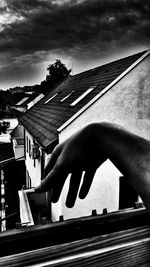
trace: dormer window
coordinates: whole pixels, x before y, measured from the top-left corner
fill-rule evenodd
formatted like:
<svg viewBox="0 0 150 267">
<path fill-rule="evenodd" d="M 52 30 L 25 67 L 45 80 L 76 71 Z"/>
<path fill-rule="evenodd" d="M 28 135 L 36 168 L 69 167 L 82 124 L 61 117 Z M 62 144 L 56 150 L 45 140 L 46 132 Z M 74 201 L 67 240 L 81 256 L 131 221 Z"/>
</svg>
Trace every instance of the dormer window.
<svg viewBox="0 0 150 267">
<path fill-rule="evenodd" d="M 46 100 L 44 104 L 46 104 L 56 97 L 58 94 L 58 92 L 52 96 L 47 100 Z"/>
<path fill-rule="evenodd" d="M 89 93 L 95 89 L 96 85 L 94 86 L 92 86 L 89 88 L 81 95 L 69 105 L 72 106 L 72 107 L 79 103 L 82 99 L 86 97 Z"/>
<path fill-rule="evenodd" d="M 75 91 L 73 91 L 60 100 L 60 102 L 63 102 L 71 96 Z"/>
</svg>

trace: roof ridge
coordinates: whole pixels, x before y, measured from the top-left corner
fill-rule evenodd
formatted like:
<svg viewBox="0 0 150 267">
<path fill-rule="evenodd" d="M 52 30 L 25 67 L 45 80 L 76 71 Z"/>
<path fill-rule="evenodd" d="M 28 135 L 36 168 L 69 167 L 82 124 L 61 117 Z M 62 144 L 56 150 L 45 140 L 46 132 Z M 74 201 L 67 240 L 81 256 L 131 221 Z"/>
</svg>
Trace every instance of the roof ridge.
<svg viewBox="0 0 150 267">
<path fill-rule="evenodd" d="M 98 94 L 90 101 L 84 106 L 80 109 L 69 119 L 63 125 L 56 130 L 59 132 L 60 132 L 68 125 L 80 115 L 96 101 L 109 90 L 110 90 L 111 87 L 121 79 L 129 72 L 146 57 L 150 54 L 150 49 L 149 49 L 144 52 L 144 51 L 135 55 L 139 55 L 139 58 L 135 60 L 135 62 L 133 63 L 115 79 L 110 83 Z"/>
<path fill-rule="evenodd" d="M 74 75 L 70 76 L 70 78 L 77 77 L 79 75 L 83 75 L 84 73 L 86 74 L 91 71 L 93 71 L 99 68 L 101 68 L 105 66 L 107 66 L 120 61 L 123 60 L 131 58 L 135 56 L 137 56 L 141 54 L 141 55 L 145 53 L 150 50 L 150 49 L 146 49 L 148 50 L 144 50 L 140 52 L 134 53 L 136 54 L 129 55 L 125 57 L 120 58 L 120 59 L 113 60 L 107 63 L 100 65 L 96 67 L 94 67 L 88 70 L 78 73 Z"/>
</svg>

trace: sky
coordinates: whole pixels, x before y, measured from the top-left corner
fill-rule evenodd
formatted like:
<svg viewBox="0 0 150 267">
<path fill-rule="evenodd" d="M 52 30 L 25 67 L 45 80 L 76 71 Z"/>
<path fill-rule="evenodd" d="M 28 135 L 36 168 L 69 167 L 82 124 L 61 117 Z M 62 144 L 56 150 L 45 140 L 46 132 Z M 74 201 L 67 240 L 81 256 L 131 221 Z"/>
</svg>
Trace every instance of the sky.
<svg viewBox="0 0 150 267">
<path fill-rule="evenodd" d="M 46 78 L 48 65 L 54 63 L 56 59 L 60 59 L 68 68 L 72 68 L 72 75 L 106 63 L 150 48 L 150 0 L 0 0 L 0 89 L 6 90 L 11 87 L 38 84 Z"/>
</svg>

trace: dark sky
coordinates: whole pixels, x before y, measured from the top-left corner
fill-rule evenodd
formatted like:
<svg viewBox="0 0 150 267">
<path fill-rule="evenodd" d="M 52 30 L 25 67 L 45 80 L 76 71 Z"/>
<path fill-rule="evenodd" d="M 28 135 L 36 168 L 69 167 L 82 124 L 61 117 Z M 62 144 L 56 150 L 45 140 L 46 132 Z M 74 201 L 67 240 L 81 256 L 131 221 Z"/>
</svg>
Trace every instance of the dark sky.
<svg viewBox="0 0 150 267">
<path fill-rule="evenodd" d="M 150 48 L 150 0 L 0 0 L 0 88 L 5 89 L 16 86 L 30 85 L 38 83 L 45 79 L 47 72 L 46 68 L 50 64 L 54 62 L 56 58 L 61 59 L 64 64 L 69 68 L 73 68 L 73 74 L 77 73 L 113 60 L 119 58 Z"/>
</svg>

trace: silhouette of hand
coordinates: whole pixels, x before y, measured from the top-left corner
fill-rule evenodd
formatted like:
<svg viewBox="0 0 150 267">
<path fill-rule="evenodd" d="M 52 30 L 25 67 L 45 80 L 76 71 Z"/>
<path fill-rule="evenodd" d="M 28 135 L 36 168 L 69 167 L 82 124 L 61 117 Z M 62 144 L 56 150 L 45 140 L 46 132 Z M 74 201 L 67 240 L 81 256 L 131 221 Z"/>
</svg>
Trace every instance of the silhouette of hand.
<svg viewBox="0 0 150 267">
<path fill-rule="evenodd" d="M 94 175 L 98 167 L 108 158 L 112 161 L 112 162 L 129 181 L 138 194 L 140 195 L 150 213 L 150 141 L 125 130 L 125 129 L 117 125 L 108 123 L 99 123 L 95 124 L 90 124 L 72 136 L 66 141 L 55 148 L 45 169 L 44 179 L 42 180 L 40 185 L 35 188 L 35 191 L 40 192 L 52 190 L 52 202 L 57 202 L 61 193 L 64 184 L 68 175 L 71 173 L 69 189 L 67 197 L 66 204 L 69 207 L 73 207 L 77 196 L 83 171 L 85 171 L 82 184 L 80 188 L 79 195 L 80 198 L 85 198 L 88 193 L 92 183 Z"/>
<path fill-rule="evenodd" d="M 73 207 L 77 196 L 82 176 L 83 171 L 85 171 L 82 184 L 80 189 L 79 196 L 82 199 L 86 197 L 92 184 L 93 178 L 97 168 L 107 159 L 105 155 L 104 151 L 99 151 L 97 144 L 95 132 L 92 124 L 83 129 L 72 136 L 66 141 L 55 148 L 47 165 L 45 169 L 44 176 L 45 178 L 42 180 L 41 185 L 36 188 L 35 187 L 35 191 L 47 191 L 52 190 L 52 202 L 57 202 L 61 193 L 63 186 L 68 175 L 71 173 L 69 189 L 66 202 L 66 207 Z"/>
</svg>

